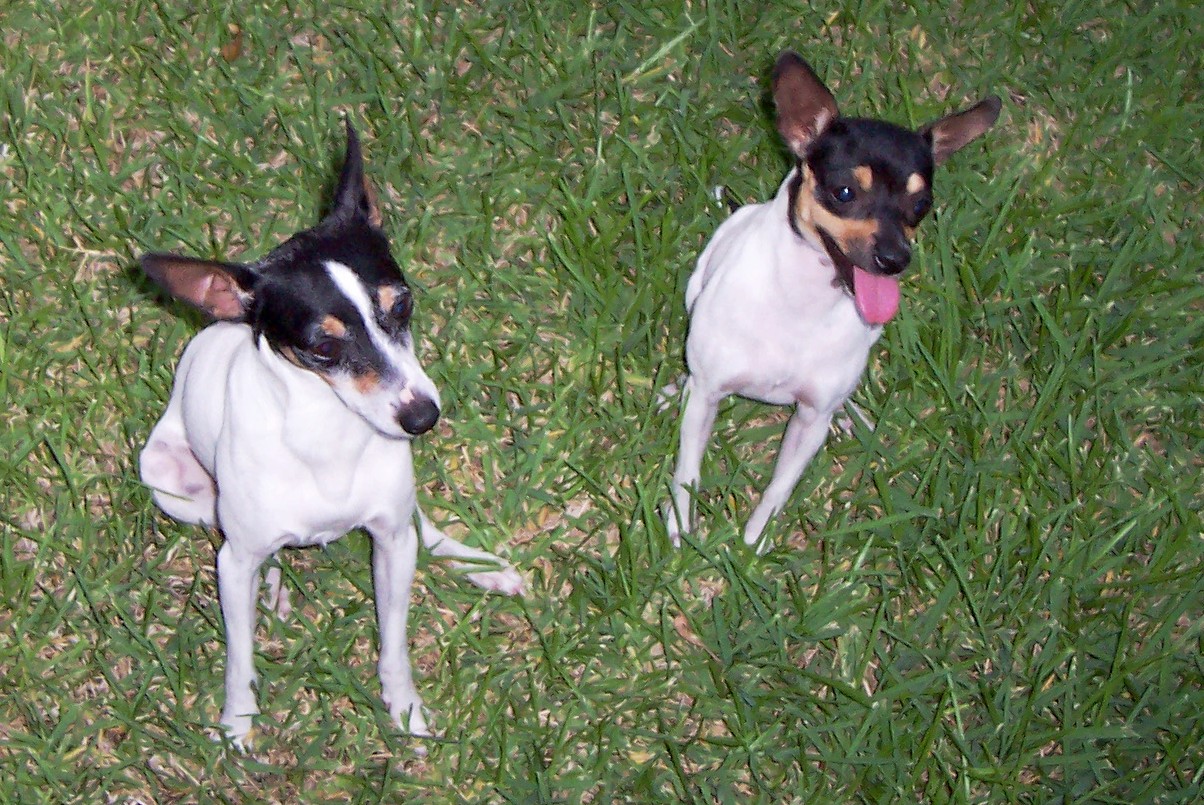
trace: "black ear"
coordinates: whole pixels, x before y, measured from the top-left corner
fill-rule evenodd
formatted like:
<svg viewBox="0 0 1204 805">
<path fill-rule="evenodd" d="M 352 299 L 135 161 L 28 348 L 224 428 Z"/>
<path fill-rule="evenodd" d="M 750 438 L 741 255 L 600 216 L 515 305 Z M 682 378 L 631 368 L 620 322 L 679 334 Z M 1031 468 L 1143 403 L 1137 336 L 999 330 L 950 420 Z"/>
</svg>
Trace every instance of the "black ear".
<svg viewBox="0 0 1204 805">
<path fill-rule="evenodd" d="M 777 128 L 786 143 L 794 154 L 801 158 L 805 156 L 806 149 L 839 114 L 835 99 L 808 63 L 792 51 L 785 51 L 779 56 L 772 74 L 772 89 L 777 112 Z"/>
<path fill-rule="evenodd" d="M 374 192 L 364 175 L 361 149 L 357 135 L 349 120 L 346 120 L 347 143 L 345 157 L 334 201 L 334 207 L 331 214 L 342 216 L 363 216 L 374 226 L 379 227 L 382 220 Z"/>
<path fill-rule="evenodd" d="M 245 319 L 254 297 L 253 292 L 257 277 L 254 271 L 245 265 L 219 262 L 168 254 L 148 254 L 139 259 L 145 273 L 172 296 L 189 303 L 214 319 L 240 321 Z"/>
<path fill-rule="evenodd" d="M 1001 108 L 1001 100 L 995 96 L 989 96 L 974 106 L 963 111 L 946 116 L 921 128 L 919 132 L 931 141 L 935 163 L 939 165 L 954 153 L 990 129 L 998 118 Z"/>
</svg>

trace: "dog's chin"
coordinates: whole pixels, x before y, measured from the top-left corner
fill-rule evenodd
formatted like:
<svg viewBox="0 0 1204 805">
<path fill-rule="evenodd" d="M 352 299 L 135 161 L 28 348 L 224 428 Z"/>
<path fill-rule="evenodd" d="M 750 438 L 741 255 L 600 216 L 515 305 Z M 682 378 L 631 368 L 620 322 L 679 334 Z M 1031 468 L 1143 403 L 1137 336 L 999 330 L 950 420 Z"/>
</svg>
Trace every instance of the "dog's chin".
<svg viewBox="0 0 1204 805">
<path fill-rule="evenodd" d="M 859 266 L 842 251 L 834 240 L 823 231 L 819 230 L 826 250 L 836 270 L 834 285 L 843 288 L 853 299 L 856 308 L 864 321 L 871 326 L 881 326 L 895 316 L 899 306 L 898 278 L 870 272 Z"/>
<path fill-rule="evenodd" d="M 417 438 L 415 435 L 410 434 L 403 429 L 395 426 L 386 430 L 377 426 L 374 426 L 380 435 L 393 440 L 399 441 L 410 442 Z"/>
<path fill-rule="evenodd" d="M 353 412 L 372 430 L 378 435 L 386 439 L 410 442 L 416 437 L 405 431 L 398 420 L 386 409 L 366 409 L 349 403 L 347 407 Z M 349 402 L 344 400 L 345 404 Z"/>
<path fill-rule="evenodd" d="M 819 234 L 824 248 L 835 268 L 835 277 L 832 286 L 842 288 L 851 296 L 855 296 L 854 281 L 854 274 L 855 264 L 840 248 L 832 237 L 821 228 L 817 227 L 815 231 Z"/>
<path fill-rule="evenodd" d="M 403 428 L 398 419 L 380 419 L 365 417 L 369 424 L 382 436 L 389 439 L 400 441 L 411 442 L 418 438 L 419 434 L 414 434 L 410 433 Z"/>
</svg>

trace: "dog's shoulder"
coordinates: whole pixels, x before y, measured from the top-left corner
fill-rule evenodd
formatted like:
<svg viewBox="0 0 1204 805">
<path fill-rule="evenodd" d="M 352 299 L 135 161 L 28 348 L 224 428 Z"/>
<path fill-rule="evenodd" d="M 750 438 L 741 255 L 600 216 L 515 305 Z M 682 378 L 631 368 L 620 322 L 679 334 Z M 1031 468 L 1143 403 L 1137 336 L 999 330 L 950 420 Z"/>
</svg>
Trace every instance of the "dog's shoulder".
<svg viewBox="0 0 1204 805">
<path fill-rule="evenodd" d="M 686 292 L 686 309 L 691 312 L 698 297 L 715 278 L 727 272 L 743 270 L 747 264 L 758 262 L 767 253 L 781 246 L 777 241 L 786 225 L 786 203 L 781 189 L 778 194 L 769 201 L 744 205 L 736 210 L 720 224 L 704 249 L 688 282 Z"/>
<path fill-rule="evenodd" d="M 177 375 L 192 373 L 196 369 L 211 371 L 213 367 L 230 367 L 234 362 L 236 357 L 241 351 L 254 348 L 253 333 L 249 325 L 233 322 L 219 321 L 209 325 L 196 334 L 188 343 L 183 351 L 177 371 Z"/>
</svg>

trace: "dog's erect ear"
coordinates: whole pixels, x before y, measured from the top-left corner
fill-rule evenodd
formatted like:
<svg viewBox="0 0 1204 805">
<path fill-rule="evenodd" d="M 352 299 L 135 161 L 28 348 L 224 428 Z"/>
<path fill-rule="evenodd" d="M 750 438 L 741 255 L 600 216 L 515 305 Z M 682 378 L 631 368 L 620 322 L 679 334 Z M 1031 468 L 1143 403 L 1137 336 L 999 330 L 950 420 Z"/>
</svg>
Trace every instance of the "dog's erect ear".
<svg viewBox="0 0 1204 805">
<path fill-rule="evenodd" d="M 139 259 L 144 272 L 171 295 L 196 307 L 214 319 L 238 321 L 245 318 L 252 300 L 256 276 L 255 272 L 245 265 L 219 262 L 167 254 L 148 254 Z"/>
<path fill-rule="evenodd" d="M 946 116 L 923 127 L 918 131 L 931 141 L 935 164 L 940 165 L 951 155 L 987 131 L 997 121 L 1001 108 L 1001 102 L 998 97 L 990 96 L 966 110 Z"/>
<path fill-rule="evenodd" d="M 347 141 L 346 152 L 337 190 L 336 190 L 332 215 L 353 216 L 361 216 L 367 219 L 373 226 L 380 227 L 382 220 L 375 193 L 364 174 L 362 156 L 358 136 L 348 119 L 346 123 Z"/>
<path fill-rule="evenodd" d="M 790 149 L 799 159 L 804 157 L 807 148 L 839 114 L 835 99 L 808 63 L 792 51 L 785 51 L 779 56 L 772 74 L 772 90 L 777 112 L 777 129 Z"/>
</svg>

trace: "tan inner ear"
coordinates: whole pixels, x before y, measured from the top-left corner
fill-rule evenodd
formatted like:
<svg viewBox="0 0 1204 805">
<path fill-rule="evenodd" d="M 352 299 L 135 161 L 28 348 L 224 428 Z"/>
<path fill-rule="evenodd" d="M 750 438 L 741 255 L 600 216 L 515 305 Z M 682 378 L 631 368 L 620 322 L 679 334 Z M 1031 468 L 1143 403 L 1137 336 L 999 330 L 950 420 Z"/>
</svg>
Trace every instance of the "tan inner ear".
<svg viewBox="0 0 1204 805">
<path fill-rule="evenodd" d="M 838 114 L 836 102 L 824 84 L 805 61 L 795 53 L 784 51 L 775 65 L 772 77 L 772 92 L 777 112 L 777 129 L 793 153 L 800 158 L 804 156 L 807 146 L 817 138 Z"/>
<path fill-rule="evenodd" d="M 244 312 L 243 301 L 247 296 L 232 279 L 221 273 L 212 272 L 199 279 L 199 290 L 193 292 L 201 299 L 200 307 L 217 319 L 233 319 L 241 317 Z"/>
<path fill-rule="evenodd" d="M 363 180 L 364 193 L 368 203 L 368 219 L 370 224 L 378 228 L 382 226 L 382 216 L 378 201 L 378 196 L 371 181 L 365 176 Z"/>
</svg>

